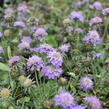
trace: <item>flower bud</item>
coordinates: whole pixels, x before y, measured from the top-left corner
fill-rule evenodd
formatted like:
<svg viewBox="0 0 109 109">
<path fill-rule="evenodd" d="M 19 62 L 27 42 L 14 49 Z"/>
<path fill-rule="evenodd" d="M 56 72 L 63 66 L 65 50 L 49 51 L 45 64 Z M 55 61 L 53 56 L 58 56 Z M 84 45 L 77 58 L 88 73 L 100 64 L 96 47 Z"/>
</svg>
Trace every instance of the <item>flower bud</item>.
<svg viewBox="0 0 109 109">
<path fill-rule="evenodd" d="M 60 77 L 58 81 L 59 85 L 65 86 L 65 84 L 66 86 L 68 82 L 66 78 L 62 77 Z"/>
<path fill-rule="evenodd" d="M 22 84 L 26 81 L 26 77 L 23 75 L 21 75 L 18 79 L 21 84 Z"/>
<path fill-rule="evenodd" d="M 4 36 L 9 36 L 11 32 L 10 31 L 9 29 L 8 29 L 4 31 Z"/>
<path fill-rule="evenodd" d="M 9 89 L 5 88 L 3 88 L 0 93 L 1 98 L 5 99 L 8 98 L 9 98 L 10 93 Z"/>
<path fill-rule="evenodd" d="M 28 87 L 32 85 L 32 80 L 27 78 L 24 82 L 23 85 L 24 87 Z"/>
<path fill-rule="evenodd" d="M 50 100 L 45 100 L 43 103 L 43 107 L 47 109 L 51 109 L 53 105 L 53 102 Z"/>
<path fill-rule="evenodd" d="M 68 18 L 63 20 L 63 24 L 67 24 L 70 23 L 70 19 Z"/>
</svg>

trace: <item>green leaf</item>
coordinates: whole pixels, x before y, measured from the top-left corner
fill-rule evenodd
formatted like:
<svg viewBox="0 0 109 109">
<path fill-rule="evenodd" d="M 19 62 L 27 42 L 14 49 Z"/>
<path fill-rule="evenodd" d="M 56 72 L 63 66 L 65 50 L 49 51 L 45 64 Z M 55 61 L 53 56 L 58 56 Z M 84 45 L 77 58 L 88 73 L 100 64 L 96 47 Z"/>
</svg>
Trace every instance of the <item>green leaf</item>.
<svg viewBox="0 0 109 109">
<path fill-rule="evenodd" d="M 46 37 L 45 40 L 46 43 L 52 45 L 55 49 L 57 47 L 57 43 L 55 37 L 55 36 L 50 35 Z"/>
<path fill-rule="evenodd" d="M 10 69 L 6 64 L 0 63 L 0 70 L 10 72 Z"/>
<path fill-rule="evenodd" d="M 30 101 L 30 98 L 28 97 L 24 97 L 20 99 L 20 103 L 22 103 L 22 104 Z"/>
</svg>

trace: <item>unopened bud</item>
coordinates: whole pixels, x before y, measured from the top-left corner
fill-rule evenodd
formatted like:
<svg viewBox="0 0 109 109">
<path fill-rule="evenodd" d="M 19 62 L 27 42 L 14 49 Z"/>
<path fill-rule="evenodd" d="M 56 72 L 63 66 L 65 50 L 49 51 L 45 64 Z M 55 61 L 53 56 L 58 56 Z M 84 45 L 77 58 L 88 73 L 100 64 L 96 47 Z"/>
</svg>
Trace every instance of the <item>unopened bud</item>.
<svg viewBox="0 0 109 109">
<path fill-rule="evenodd" d="M 32 80 L 27 78 L 24 82 L 24 84 L 23 82 L 24 87 L 28 87 L 32 85 Z"/>
<path fill-rule="evenodd" d="M 3 88 L 0 93 L 2 99 L 3 98 L 4 99 L 9 98 L 10 93 L 9 89 L 5 88 Z"/>
<path fill-rule="evenodd" d="M 21 84 L 22 84 L 26 81 L 26 77 L 23 75 L 21 75 L 18 79 Z"/>
<path fill-rule="evenodd" d="M 58 81 L 59 85 L 65 86 L 65 84 L 66 86 L 68 82 L 66 78 L 62 77 L 60 77 Z"/>
<path fill-rule="evenodd" d="M 47 109 L 51 109 L 53 105 L 53 102 L 50 100 L 45 100 L 43 103 L 43 107 Z"/>
<path fill-rule="evenodd" d="M 4 31 L 4 36 L 9 36 L 11 32 L 10 31 L 9 29 L 8 29 Z"/>
</svg>

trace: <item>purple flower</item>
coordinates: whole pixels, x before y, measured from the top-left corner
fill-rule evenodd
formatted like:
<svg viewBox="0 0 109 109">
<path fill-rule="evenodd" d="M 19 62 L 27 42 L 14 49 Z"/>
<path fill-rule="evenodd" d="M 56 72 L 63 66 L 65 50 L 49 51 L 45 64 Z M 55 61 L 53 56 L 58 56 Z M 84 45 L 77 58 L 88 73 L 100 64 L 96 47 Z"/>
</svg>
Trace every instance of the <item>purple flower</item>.
<svg viewBox="0 0 109 109">
<path fill-rule="evenodd" d="M 75 31 L 75 33 L 81 34 L 85 31 L 84 30 L 80 28 L 76 28 Z"/>
<path fill-rule="evenodd" d="M 62 66 L 63 61 L 62 56 L 59 52 L 55 51 L 51 52 L 49 52 L 47 58 L 48 58 L 48 62 L 53 64 L 55 67 L 59 67 Z"/>
<path fill-rule="evenodd" d="M 90 97 L 85 97 L 84 99 L 91 107 L 91 109 L 102 109 L 102 107 L 99 99 L 95 96 L 88 96 Z"/>
<path fill-rule="evenodd" d="M 73 32 L 74 28 L 73 26 L 68 26 L 67 28 L 68 32 Z"/>
<path fill-rule="evenodd" d="M 93 59 L 98 58 L 103 56 L 103 54 L 101 53 L 95 53 L 97 54 L 93 54 L 92 58 L 93 56 Z"/>
<path fill-rule="evenodd" d="M 37 39 L 37 40 L 42 41 L 43 41 L 43 37 L 48 35 L 48 34 L 44 28 L 37 28 L 37 29 L 34 34 L 34 37 L 38 38 Z"/>
<path fill-rule="evenodd" d="M 27 36 L 23 36 L 21 40 L 22 43 L 25 42 L 29 43 L 30 45 L 32 41 L 31 37 Z"/>
<path fill-rule="evenodd" d="M 60 50 L 63 52 L 68 52 L 70 47 L 70 44 L 64 44 L 60 46 L 59 49 Z"/>
<path fill-rule="evenodd" d="M 29 49 L 30 47 L 30 43 L 26 42 L 23 42 L 18 45 L 19 50 Z"/>
<path fill-rule="evenodd" d="M 3 53 L 4 53 L 4 51 L 1 45 L 0 48 L 0 54 Z"/>
<path fill-rule="evenodd" d="M 21 27 L 25 27 L 25 26 L 24 22 L 20 21 L 16 21 L 16 23 L 15 21 L 13 25 L 16 26 Z"/>
<path fill-rule="evenodd" d="M 4 18 L 7 19 L 11 17 L 13 13 L 14 12 L 12 8 L 7 8 L 6 10 L 5 8 L 4 14 Z"/>
<path fill-rule="evenodd" d="M 91 43 L 95 46 L 97 46 L 95 45 L 101 43 L 101 40 L 99 35 L 97 31 L 96 30 L 92 30 L 90 31 L 89 31 L 87 35 L 83 38 L 83 42 L 84 41 L 88 43 Z"/>
<path fill-rule="evenodd" d="M 3 35 L 2 32 L 0 32 L 0 39 Z"/>
<path fill-rule="evenodd" d="M 48 54 L 49 52 L 53 52 L 55 49 L 51 46 L 47 44 L 44 44 L 40 45 L 37 49 L 36 47 L 33 51 L 41 53 L 45 53 Z"/>
<path fill-rule="evenodd" d="M 80 105 L 75 105 L 77 106 L 73 106 L 70 108 L 68 109 L 84 109 L 86 108 Z"/>
<path fill-rule="evenodd" d="M 54 99 L 55 103 L 56 106 L 60 106 L 64 108 L 65 109 L 66 109 L 71 106 L 75 104 L 74 99 L 74 98 L 69 92 L 61 91 L 59 94 L 55 95 Z"/>
<path fill-rule="evenodd" d="M 72 11 L 69 17 L 69 19 L 73 21 L 73 20 L 77 19 L 82 22 L 84 21 L 84 16 L 83 18 L 82 12 L 78 11 Z"/>
<path fill-rule="evenodd" d="M 5 9 L 4 13 L 6 14 L 10 14 L 10 15 L 14 12 L 12 8 L 9 8 Z"/>
<path fill-rule="evenodd" d="M 102 6 L 100 2 L 95 2 L 91 5 L 90 6 L 91 9 L 102 10 Z"/>
<path fill-rule="evenodd" d="M 75 6 L 80 7 L 88 2 L 90 0 L 82 0 L 84 1 L 79 1 L 75 3 Z"/>
<path fill-rule="evenodd" d="M 75 3 L 74 6 L 79 7 L 83 6 L 82 5 L 82 3 L 83 2 L 79 1 Z"/>
<path fill-rule="evenodd" d="M 85 91 L 89 90 L 93 88 L 93 81 L 88 77 L 82 77 L 80 80 L 80 88 L 84 90 Z"/>
<path fill-rule="evenodd" d="M 29 11 L 26 5 L 27 4 L 21 3 L 23 4 L 19 4 L 17 10 L 21 12 L 28 12 Z"/>
<path fill-rule="evenodd" d="M 20 60 L 19 56 L 12 56 L 14 57 L 10 58 L 8 62 L 11 67 L 14 63 L 21 61 Z"/>
<path fill-rule="evenodd" d="M 104 22 L 101 20 L 103 19 L 99 17 L 95 17 L 91 19 L 89 23 L 90 27 L 91 26 L 94 24 L 98 24 Z"/>
<path fill-rule="evenodd" d="M 102 13 L 105 15 L 109 15 L 109 8 L 104 8 L 106 9 L 103 9 Z"/>
<path fill-rule="evenodd" d="M 42 71 L 43 75 L 49 79 L 55 79 L 55 78 L 60 76 L 62 72 L 62 69 L 60 68 L 56 68 L 52 66 L 44 66 L 41 71 Z"/>
<path fill-rule="evenodd" d="M 33 71 L 38 70 L 36 71 L 41 71 L 41 68 L 45 67 L 44 66 L 43 60 L 39 57 L 36 55 L 34 55 L 28 59 L 27 64 L 27 70 L 29 71 Z M 36 68 L 36 69 L 35 70 L 35 68 Z"/>
</svg>

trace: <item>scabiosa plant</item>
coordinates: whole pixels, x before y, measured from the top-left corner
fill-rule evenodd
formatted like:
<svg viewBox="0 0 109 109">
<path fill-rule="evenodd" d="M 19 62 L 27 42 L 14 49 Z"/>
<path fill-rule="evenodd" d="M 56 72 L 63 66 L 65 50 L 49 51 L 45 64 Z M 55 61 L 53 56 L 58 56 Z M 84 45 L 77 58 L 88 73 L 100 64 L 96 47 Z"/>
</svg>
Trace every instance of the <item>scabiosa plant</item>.
<svg viewBox="0 0 109 109">
<path fill-rule="evenodd" d="M 43 74 L 43 76 L 47 77 L 49 79 L 55 79 L 55 78 L 60 76 L 62 72 L 62 69 L 60 68 L 56 68 L 53 66 L 44 66 L 41 71 Z"/>
<path fill-rule="evenodd" d="M 100 2 L 95 2 L 91 5 L 90 6 L 91 9 L 102 10 L 102 6 Z"/>
<path fill-rule="evenodd" d="M 104 14 L 102 15 L 109 15 L 109 8 L 104 8 L 106 9 L 103 9 L 102 13 Z"/>
<path fill-rule="evenodd" d="M 19 50 L 30 49 L 30 43 L 26 42 L 21 42 L 18 46 Z"/>
<path fill-rule="evenodd" d="M 88 96 L 90 97 L 85 97 L 84 99 L 91 107 L 91 109 L 102 109 L 102 107 L 99 99 L 95 96 Z"/>
<path fill-rule="evenodd" d="M 101 43 L 101 40 L 99 35 L 97 31 L 96 30 L 92 30 L 88 32 L 88 33 L 83 39 L 84 42 L 91 43 L 95 46 L 97 46 L 95 45 Z"/>
<path fill-rule="evenodd" d="M 103 22 L 101 17 L 96 17 L 92 18 L 89 22 L 89 25 L 92 26 L 94 24 L 98 24 Z"/>
<path fill-rule="evenodd" d="M 9 66 L 12 66 L 14 63 L 19 62 L 20 62 L 20 57 L 18 56 L 12 56 L 14 57 L 10 58 L 8 62 Z"/>
<path fill-rule="evenodd" d="M 98 58 L 104 56 L 102 53 L 95 53 L 97 54 L 93 54 L 92 57 L 93 59 Z"/>
<path fill-rule="evenodd" d="M 34 49 L 33 51 L 41 53 L 45 53 L 48 54 L 49 52 L 53 52 L 55 50 L 51 45 L 47 44 L 41 44 L 39 47 Z"/>
<path fill-rule="evenodd" d="M 34 55 L 28 59 L 27 64 L 27 70 L 29 71 L 33 71 L 38 70 L 36 71 L 41 71 L 41 68 L 43 68 L 44 64 L 42 59 L 36 55 Z"/>
<path fill-rule="evenodd" d="M 60 50 L 62 51 L 60 52 L 68 52 L 70 48 L 70 44 L 64 44 L 60 46 L 59 49 Z"/>
<path fill-rule="evenodd" d="M 23 36 L 21 40 L 21 42 L 26 42 L 30 44 L 32 43 L 32 40 L 30 36 Z"/>
<path fill-rule="evenodd" d="M 24 22 L 20 21 L 15 21 L 17 22 L 14 22 L 13 26 L 14 26 L 17 27 L 15 26 L 20 27 L 25 27 L 25 26 Z"/>
<path fill-rule="evenodd" d="M 78 11 L 72 11 L 69 17 L 69 19 L 73 21 L 73 20 L 77 19 L 82 22 L 84 21 L 84 18 L 82 12 Z"/>
<path fill-rule="evenodd" d="M 44 28 L 37 28 L 34 34 L 32 35 L 38 39 L 36 40 L 43 41 L 43 37 L 48 35 L 48 34 Z"/>
<path fill-rule="evenodd" d="M 62 66 L 63 61 L 62 56 L 59 52 L 55 51 L 51 52 L 49 52 L 47 56 L 48 60 L 48 62 L 53 64 L 55 67 L 59 67 Z"/>
<path fill-rule="evenodd" d="M 56 106 L 60 106 L 64 108 L 65 109 L 66 109 L 74 105 L 75 105 L 74 97 L 70 94 L 70 92 L 61 91 L 59 94 L 55 95 L 54 99 L 55 103 Z"/>
<path fill-rule="evenodd" d="M 84 90 L 85 91 L 89 90 L 93 88 L 93 80 L 92 82 L 91 78 L 87 77 L 82 77 L 80 80 L 80 88 Z"/>
</svg>

